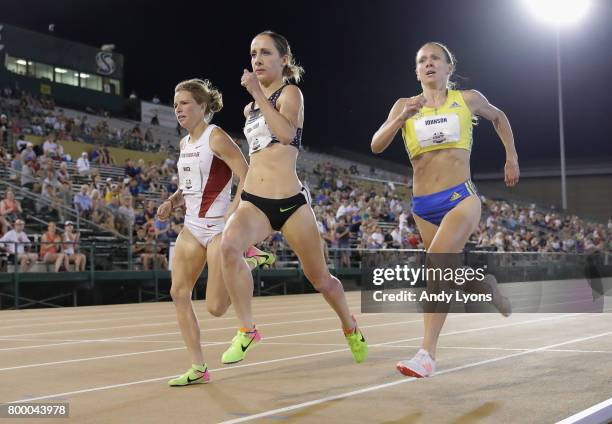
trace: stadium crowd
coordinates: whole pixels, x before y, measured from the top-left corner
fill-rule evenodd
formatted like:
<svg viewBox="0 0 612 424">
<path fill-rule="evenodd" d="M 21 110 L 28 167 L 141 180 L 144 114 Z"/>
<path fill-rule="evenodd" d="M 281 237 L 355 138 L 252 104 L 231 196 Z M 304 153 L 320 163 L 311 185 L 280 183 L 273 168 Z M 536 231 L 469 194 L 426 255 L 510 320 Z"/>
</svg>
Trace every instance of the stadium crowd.
<svg viewBox="0 0 612 424">
<path fill-rule="evenodd" d="M 129 159 L 124 162 L 122 176 L 106 146 L 119 144 L 134 150 L 159 150 L 160 146 L 152 144 L 136 123 L 129 135 L 111 128 L 102 121 L 96 126 L 88 126 L 86 114 L 81 118 L 66 118 L 50 99 L 37 99 L 25 92 L 16 93 L 6 88 L 0 92 L 0 128 L 3 143 L 0 147 L 0 166 L 8 171 L 9 182 L 39 196 L 23 198 L 24 206 L 18 201 L 12 188 L 5 189 L 0 202 L 0 241 L 24 241 L 27 237 L 23 231 L 24 209 L 32 210 L 47 221 L 68 222 L 67 209 L 75 209 L 81 218 L 109 231 L 132 237 L 134 241 L 133 251 L 146 270 L 155 262 L 163 267 L 167 266 L 167 247 L 178 235 L 182 228 L 184 216 L 182 209 L 175 210 L 170 220 L 161 222 L 155 215 L 158 204 L 177 190 L 176 152 L 158 164 Z M 311 191 L 320 233 L 326 247 L 339 249 L 338 266 L 351 266 L 351 253 L 347 249 L 421 249 L 423 245 L 411 215 L 410 191 L 404 187 L 361 179 L 356 166 L 342 168 L 327 161 L 301 171 L 301 178 Z M 519 205 L 500 200 L 481 198 L 483 202 L 482 220 L 470 241 L 472 248 L 508 252 L 555 252 L 588 253 L 612 250 L 612 219 L 606 225 L 588 222 L 576 216 L 541 210 L 534 205 Z M 73 262 L 78 269 L 84 260 L 77 261 L 78 241 L 56 240 L 52 234 L 52 255 L 44 245 L 38 253 L 38 259 L 54 264 L 54 270 L 68 269 L 68 264 Z M 71 140 L 96 142 L 90 152 L 84 152 L 76 160 L 65 154 L 59 140 Z M 260 247 L 276 251 L 286 248 L 280 234 L 274 234 Z M 25 269 L 35 257 L 22 246 L 16 251 Z M 25 140 L 24 134 L 41 135 L 45 141 L 38 146 Z M 102 177 L 106 169 L 114 169 L 114 177 Z M 5 249 L 13 256 L 16 252 L 5 244 Z M 9 130 L 15 142 L 9 144 Z"/>
</svg>

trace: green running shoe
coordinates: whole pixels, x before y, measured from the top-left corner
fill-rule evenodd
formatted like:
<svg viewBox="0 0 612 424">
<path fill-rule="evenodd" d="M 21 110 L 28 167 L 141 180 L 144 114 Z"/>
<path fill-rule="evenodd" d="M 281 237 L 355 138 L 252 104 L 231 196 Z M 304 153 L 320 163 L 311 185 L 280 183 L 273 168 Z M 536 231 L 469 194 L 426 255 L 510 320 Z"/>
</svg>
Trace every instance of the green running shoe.
<svg viewBox="0 0 612 424">
<path fill-rule="evenodd" d="M 222 363 L 227 364 L 231 364 L 239 362 L 243 360 L 247 352 L 261 340 L 261 334 L 255 329 L 250 332 L 242 331 L 245 329 L 240 329 L 232 340 L 232 345 L 222 354 Z"/>
<path fill-rule="evenodd" d="M 258 267 L 269 267 L 273 265 L 276 258 L 274 254 L 267 252 L 261 250 L 253 246 L 247 250 L 246 255 L 246 261 L 251 271 Z"/>
<path fill-rule="evenodd" d="M 359 363 L 365 361 L 368 356 L 368 345 L 361 331 L 355 326 L 352 332 L 347 335 L 345 331 L 345 336 L 351 351 L 356 362 Z"/>
<path fill-rule="evenodd" d="M 194 384 L 202 384 L 210 382 L 210 376 L 206 364 L 200 365 L 193 364 L 191 368 L 186 372 L 180 376 L 167 382 L 170 387 L 183 386 Z"/>
</svg>

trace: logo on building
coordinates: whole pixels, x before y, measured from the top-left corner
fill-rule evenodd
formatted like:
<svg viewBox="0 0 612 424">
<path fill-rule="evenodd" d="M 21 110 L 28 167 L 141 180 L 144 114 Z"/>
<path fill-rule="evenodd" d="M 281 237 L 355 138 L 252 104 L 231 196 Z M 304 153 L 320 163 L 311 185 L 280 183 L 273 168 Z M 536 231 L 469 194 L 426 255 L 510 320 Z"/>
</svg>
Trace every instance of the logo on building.
<svg viewBox="0 0 612 424">
<path fill-rule="evenodd" d="M 111 52 L 97 52 L 96 58 L 97 72 L 102 75 L 112 75 L 116 69 L 116 65 Z"/>
</svg>

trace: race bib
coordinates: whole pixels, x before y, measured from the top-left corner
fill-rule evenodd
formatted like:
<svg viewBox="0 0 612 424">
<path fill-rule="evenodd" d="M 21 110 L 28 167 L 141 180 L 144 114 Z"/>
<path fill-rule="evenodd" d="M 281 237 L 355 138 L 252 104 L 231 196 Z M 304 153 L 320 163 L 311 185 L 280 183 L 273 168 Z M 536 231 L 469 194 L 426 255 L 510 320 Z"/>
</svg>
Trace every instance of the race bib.
<svg viewBox="0 0 612 424">
<path fill-rule="evenodd" d="M 263 116 L 260 111 L 256 111 L 249 119 L 243 130 L 249 145 L 249 155 L 250 155 L 268 146 L 272 142 L 273 138 L 271 133 Z"/>
<path fill-rule="evenodd" d="M 179 173 L 179 188 L 184 192 L 200 192 L 202 187 L 202 178 L 198 161 L 194 161 L 192 162 L 183 162 L 179 165 L 178 169 Z"/>
<path fill-rule="evenodd" d="M 421 148 L 448 143 L 456 142 L 460 141 L 460 127 L 458 115 L 454 114 L 429 116 L 414 121 L 416 136 Z"/>
</svg>

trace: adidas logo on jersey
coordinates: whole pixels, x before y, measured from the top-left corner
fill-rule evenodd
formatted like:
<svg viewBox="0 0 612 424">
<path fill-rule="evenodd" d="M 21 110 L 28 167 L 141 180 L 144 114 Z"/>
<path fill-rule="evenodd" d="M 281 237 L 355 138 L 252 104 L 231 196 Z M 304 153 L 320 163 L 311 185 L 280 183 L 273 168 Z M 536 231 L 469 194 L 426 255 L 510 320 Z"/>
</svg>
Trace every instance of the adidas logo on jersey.
<svg viewBox="0 0 612 424">
<path fill-rule="evenodd" d="M 449 109 L 450 108 L 454 108 L 461 107 L 461 105 L 455 101 L 450 105 Z"/>
<path fill-rule="evenodd" d="M 450 201 L 454 201 L 462 197 L 461 196 L 459 193 L 455 192 L 454 191 L 450 198 Z"/>
</svg>

